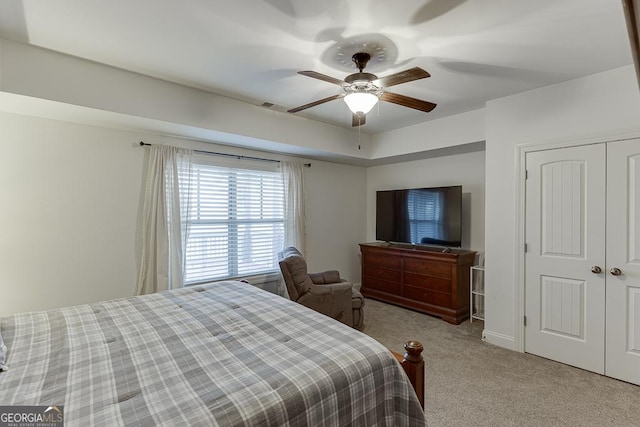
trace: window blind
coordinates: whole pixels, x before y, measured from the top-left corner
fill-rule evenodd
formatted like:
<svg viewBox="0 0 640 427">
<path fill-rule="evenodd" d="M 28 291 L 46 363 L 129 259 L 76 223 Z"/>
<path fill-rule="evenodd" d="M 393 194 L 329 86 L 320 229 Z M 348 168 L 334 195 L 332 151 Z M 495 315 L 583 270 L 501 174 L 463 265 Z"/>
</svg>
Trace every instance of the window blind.
<svg viewBox="0 0 640 427">
<path fill-rule="evenodd" d="M 276 172 L 194 163 L 190 181 L 187 221 L 189 229 L 186 246 L 185 263 L 185 282 L 189 284 L 276 271 L 278 267 L 277 254 L 282 248 L 284 243 L 284 193 L 282 173 Z"/>
</svg>

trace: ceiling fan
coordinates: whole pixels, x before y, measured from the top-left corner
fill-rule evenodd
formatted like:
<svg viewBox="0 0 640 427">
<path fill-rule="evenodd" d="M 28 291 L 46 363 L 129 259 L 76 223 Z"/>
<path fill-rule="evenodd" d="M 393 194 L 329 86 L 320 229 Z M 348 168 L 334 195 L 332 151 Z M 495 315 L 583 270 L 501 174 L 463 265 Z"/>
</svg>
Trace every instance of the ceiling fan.
<svg viewBox="0 0 640 427">
<path fill-rule="evenodd" d="M 325 98 L 288 110 L 289 113 L 295 113 L 342 97 L 353 114 L 352 119 L 352 126 L 359 126 L 365 124 L 365 116 L 379 100 L 385 101 L 426 112 L 429 112 L 435 108 L 436 104 L 403 95 L 387 92 L 386 88 L 403 83 L 430 77 L 428 72 L 420 68 L 416 67 L 380 78 L 373 74 L 364 72 L 363 71 L 371 57 L 369 53 L 359 52 L 353 55 L 352 60 L 360 71 L 349 75 L 343 81 L 314 71 L 298 71 L 299 74 L 332 83 L 342 87 L 344 92 Z"/>
</svg>

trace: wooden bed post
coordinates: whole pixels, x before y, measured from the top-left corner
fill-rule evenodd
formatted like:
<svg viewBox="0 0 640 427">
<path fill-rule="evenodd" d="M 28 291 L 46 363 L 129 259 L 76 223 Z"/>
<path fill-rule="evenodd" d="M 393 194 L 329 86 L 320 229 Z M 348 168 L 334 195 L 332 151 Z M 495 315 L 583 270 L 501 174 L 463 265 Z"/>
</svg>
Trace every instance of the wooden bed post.
<svg viewBox="0 0 640 427">
<path fill-rule="evenodd" d="M 404 357 L 395 352 L 392 352 L 406 373 L 415 391 L 422 408 L 424 409 L 424 379 L 425 373 L 424 360 L 422 354 L 424 347 L 419 341 L 409 341 L 404 344 L 405 352 Z"/>
</svg>

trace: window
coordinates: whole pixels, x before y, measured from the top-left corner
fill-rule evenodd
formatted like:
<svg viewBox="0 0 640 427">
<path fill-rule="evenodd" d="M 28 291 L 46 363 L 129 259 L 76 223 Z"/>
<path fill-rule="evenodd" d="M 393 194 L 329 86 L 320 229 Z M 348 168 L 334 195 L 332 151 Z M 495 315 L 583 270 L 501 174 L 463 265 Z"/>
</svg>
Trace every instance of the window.
<svg viewBox="0 0 640 427">
<path fill-rule="evenodd" d="M 443 239 L 445 235 L 444 228 L 444 194 L 440 192 L 421 190 L 423 191 L 408 190 L 408 209 L 410 224 L 411 242 L 420 242 L 423 236 L 428 236 L 434 239 Z"/>
<path fill-rule="evenodd" d="M 272 272 L 278 269 L 277 253 L 282 249 L 284 242 L 284 193 L 282 173 L 274 171 L 257 170 L 215 165 L 194 161 L 189 192 L 189 206 L 187 218 L 189 231 L 187 236 L 185 260 L 185 283 L 190 284 L 207 281 Z"/>
</svg>

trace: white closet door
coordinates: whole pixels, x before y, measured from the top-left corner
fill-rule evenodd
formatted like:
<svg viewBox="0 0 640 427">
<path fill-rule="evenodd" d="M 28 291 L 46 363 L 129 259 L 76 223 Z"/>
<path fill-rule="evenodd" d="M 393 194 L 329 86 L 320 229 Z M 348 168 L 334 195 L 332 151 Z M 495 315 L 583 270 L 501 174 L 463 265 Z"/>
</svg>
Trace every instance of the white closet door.
<svg viewBox="0 0 640 427">
<path fill-rule="evenodd" d="M 525 288 L 525 312 L 527 320 L 525 331 L 525 351 L 531 353 L 599 373 L 604 373 L 605 315 L 605 181 L 605 144 L 600 144 L 529 153 L 526 158 L 527 179 L 526 184 L 526 240 L 528 248 L 525 258 L 526 265 Z M 602 273 L 592 273 L 592 267 L 601 267 Z"/>
<path fill-rule="evenodd" d="M 624 142 L 609 143 L 607 149 L 607 270 L 606 313 L 606 375 L 640 385 L 640 140 Z M 612 274 L 611 270 L 616 268 L 620 270 L 619 275 Z"/>
</svg>

